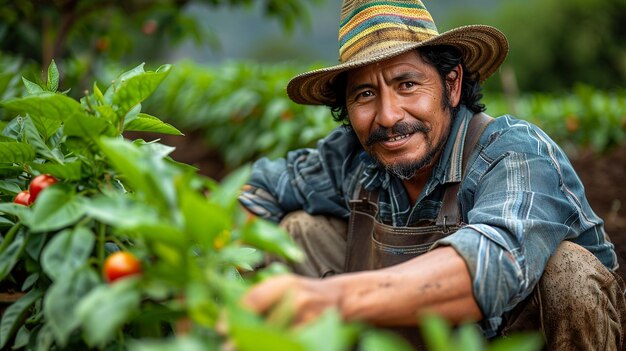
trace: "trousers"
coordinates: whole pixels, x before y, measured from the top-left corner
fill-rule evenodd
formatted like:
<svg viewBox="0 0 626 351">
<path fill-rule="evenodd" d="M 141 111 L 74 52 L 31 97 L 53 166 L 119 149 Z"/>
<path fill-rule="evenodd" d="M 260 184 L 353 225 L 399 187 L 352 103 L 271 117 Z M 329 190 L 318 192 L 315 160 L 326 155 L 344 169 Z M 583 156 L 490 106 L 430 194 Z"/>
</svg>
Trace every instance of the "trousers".
<svg viewBox="0 0 626 351">
<path fill-rule="evenodd" d="M 626 313 L 625 285 L 621 277 L 607 269 L 592 253 L 575 243 L 564 241 L 548 261 L 542 276 L 530 296 L 521 302 L 513 309 L 502 316 L 503 320 L 499 335 L 503 337 L 520 332 L 534 331 L 543 334 L 545 350 L 622 350 Z M 331 216 L 312 216 L 303 211 L 297 211 L 286 216 L 280 224 L 306 253 L 306 259 L 302 262 L 289 264 L 295 273 L 306 276 L 322 278 L 343 273 L 346 251 L 347 221 Z"/>
</svg>

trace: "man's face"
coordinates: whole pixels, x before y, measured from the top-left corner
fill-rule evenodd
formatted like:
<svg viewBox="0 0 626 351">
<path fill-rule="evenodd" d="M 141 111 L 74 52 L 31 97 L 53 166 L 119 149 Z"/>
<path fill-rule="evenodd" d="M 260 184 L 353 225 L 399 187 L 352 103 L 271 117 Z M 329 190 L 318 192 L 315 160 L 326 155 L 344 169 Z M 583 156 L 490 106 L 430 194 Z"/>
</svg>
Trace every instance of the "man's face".
<svg viewBox="0 0 626 351">
<path fill-rule="evenodd" d="M 439 156 L 449 134 L 452 117 L 450 106 L 446 106 L 444 97 L 446 93 L 439 75 L 435 68 L 425 62 L 414 50 L 382 62 L 369 65 L 349 72 L 347 77 L 346 94 L 346 104 L 350 122 L 365 150 L 389 171 L 403 179 L 410 179 L 423 167 L 432 167 Z M 462 70 L 458 67 L 447 76 L 451 79 L 449 97 L 450 105 L 457 106 Z"/>
</svg>

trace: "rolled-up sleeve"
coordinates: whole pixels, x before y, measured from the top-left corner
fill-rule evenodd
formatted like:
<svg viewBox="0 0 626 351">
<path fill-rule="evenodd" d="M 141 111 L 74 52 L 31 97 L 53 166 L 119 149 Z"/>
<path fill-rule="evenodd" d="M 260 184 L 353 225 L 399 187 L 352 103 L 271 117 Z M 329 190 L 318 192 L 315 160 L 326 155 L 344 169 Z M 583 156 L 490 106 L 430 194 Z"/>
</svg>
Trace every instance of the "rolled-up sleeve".
<svg viewBox="0 0 626 351">
<path fill-rule="evenodd" d="M 597 223 L 585 223 L 577 206 L 577 200 L 565 184 L 561 169 L 547 157 L 536 154 L 509 152 L 490 164 L 488 171 L 476 182 L 473 192 L 473 204 L 467 213 L 467 225 L 453 234 L 439 241 L 436 245 L 451 245 L 465 260 L 471 275 L 474 295 L 485 317 L 483 323 L 487 330 L 495 330 L 501 322 L 500 316 L 528 296 L 539 281 L 547 261 L 562 240 Z"/>
<path fill-rule="evenodd" d="M 331 214 L 346 218 L 349 214 L 345 201 L 342 181 L 345 177 L 346 168 L 350 167 L 350 161 L 355 149 L 354 139 L 343 127 L 339 127 L 318 143 L 317 148 L 301 149 L 289 152 L 286 157 L 274 160 L 263 158 L 254 163 L 250 180 L 239 198 L 240 202 L 252 212 L 267 219 L 278 221 L 288 213 L 297 210 L 304 210 L 312 214 Z"/>
</svg>

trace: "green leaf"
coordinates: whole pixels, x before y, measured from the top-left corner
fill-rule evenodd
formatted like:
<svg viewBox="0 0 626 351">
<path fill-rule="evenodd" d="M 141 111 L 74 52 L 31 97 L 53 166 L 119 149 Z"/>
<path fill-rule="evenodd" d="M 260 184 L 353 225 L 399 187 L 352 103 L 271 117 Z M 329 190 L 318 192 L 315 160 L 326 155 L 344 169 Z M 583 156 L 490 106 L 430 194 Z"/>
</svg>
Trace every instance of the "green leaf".
<svg viewBox="0 0 626 351">
<path fill-rule="evenodd" d="M 221 182 L 219 187 L 212 192 L 211 199 L 220 205 L 226 208 L 232 208 L 238 203 L 238 197 L 241 192 L 241 188 L 245 185 L 251 174 L 251 166 L 243 166 L 231 173 Z"/>
<path fill-rule="evenodd" d="M 52 328 L 49 324 L 44 324 L 41 328 L 36 331 L 35 350 L 40 351 L 51 350 L 54 342 L 54 334 Z"/>
<path fill-rule="evenodd" d="M 317 350 L 334 351 L 348 350 L 356 337 L 356 329 L 348 325 L 343 325 L 340 314 L 335 310 L 329 309 L 324 312 L 319 318 L 308 324 L 304 328 L 300 329 L 296 335 L 297 339 L 307 346 L 308 350 L 313 351 Z M 390 350 L 403 350 L 401 349 L 387 349 Z"/>
<path fill-rule="evenodd" d="M 51 239 L 42 252 L 41 263 L 44 272 L 54 281 L 61 279 L 65 276 L 73 274 L 73 272 L 87 264 L 95 242 L 94 235 L 91 231 L 83 227 L 77 227 L 73 229 L 68 229 L 56 235 Z"/>
<path fill-rule="evenodd" d="M 33 116 L 65 121 L 77 115 L 81 115 L 85 113 L 80 103 L 73 99 L 61 94 L 48 92 L 44 92 L 36 95 L 32 95 L 20 98 L 14 98 L 2 102 L 1 105 L 10 110 L 16 111 Z"/>
<path fill-rule="evenodd" d="M 263 326 L 231 326 L 233 341 L 235 345 L 235 349 L 242 351 L 273 350 L 307 351 L 306 347 L 294 337 L 282 331 Z"/>
<path fill-rule="evenodd" d="M 22 291 L 25 291 L 31 288 L 34 284 L 39 278 L 39 273 L 37 272 L 30 274 L 24 281 L 21 288 Z"/>
<path fill-rule="evenodd" d="M 279 276 L 277 275 L 287 274 L 292 272 L 291 268 L 284 263 L 275 261 L 264 267 L 263 268 L 257 269 L 256 273 L 254 277 L 254 282 L 261 282 L 272 277 Z"/>
<path fill-rule="evenodd" d="M 124 175 L 123 180 L 132 187 L 140 199 L 148 199 L 155 206 L 160 209 L 162 214 L 170 215 L 177 205 L 176 193 L 173 180 L 174 176 L 181 172 L 180 170 L 171 164 L 165 162 L 160 154 L 154 152 L 154 148 L 150 144 L 141 147 L 127 141 L 120 139 L 104 138 L 100 140 L 100 146 L 110 161 L 112 166 L 119 172 Z"/>
<path fill-rule="evenodd" d="M 131 351 L 169 351 L 173 350 L 196 351 L 214 351 L 223 350 L 223 347 L 219 345 L 217 340 L 212 340 L 211 343 L 193 336 L 183 336 L 171 339 L 161 340 L 130 340 L 128 344 L 128 349 Z"/>
<path fill-rule="evenodd" d="M 221 261 L 226 263 L 248 271 L 252 271 L 263 259 L 262 253 L 253 248 L 243 247 L 228 246 L 219 251 L 219 256 Z"/>
<path fill-rule="evenodd" d="M 28 93 L 31 95 L 35 95 L 41 93 L 45 92 L 44 91 L 39 85 L 23 77 L 22 78 L 23 83 L 26 88 Z"/>
<path fill-rule="evenodd" d="M 13 226 L 15 223 L 12 221 L 6 218 L 0 216 L 0 226 L 5 226 L 3 225 L 9 226 Z"/>
<path fill-rule="evenodd" d="M 80 180 L 82 177 L 82 162 L 78 161 L 72 162 L 67 162 L 63 164 L 54 163 L 50 162 L 44 163 L 29 163 L 29 166 L 33 169 L 42 174 L 50 174 L 54 176 L 59 179 L 62 179 L 70 181 L 73 180 Z"/>
<path fill-rule="evenodd" d="M 477 325 L 473 324 L 466 324 L 458 327 L 456 333 L 458 339 L 457 344 L 462 347 L 464 351 L 480 351 L 485 349 L 486 344 L 484 338 L 482 334 L 479 330 Z"/>
<path fill-rule="evenodd" d="M 436 351 L 445 351 L 454 350 L 454 341 L 451 335 L 451 328 L 447 322 L 442 318 L 436 315 L 428 315 L 423 318 L 421 331 L 423 338 L 429 350 Z"/>
<path fill-rule="evenodd" d="M 16 194 L 20 192 L 22 190 L 19 185 L 14 182 L 6 180 L 0 180 L 0 191 L 1 193 L 10 194 Z"/>
<path fill-rule="evenodd" d="M 0 203 L 0 214 L 6 213 L 11 215 L 16 216 L 22 221 L 26 221 L 30 218 L 31 214 L 31 208 L 27 207 L 23 205 L 18 204 L 12 203 Z"/>
<path fill-rule="evenodd" d="M 23 249 L 25 245 L 24 234 L 20 231 L 14 239 L 6 248 L 0 255 L 0 281 L 2 281 L 11 271 L 17 262 Z"/>
<path fill-rule="evenodd" d="M 47 159 L 55 161 L 62 164 L 63 162 L 63 155 L 53 151 L 46 145 L 45 141 L 41 136 L 30 117 L 24 118 L 24 130 L 29 144 L 33 146 L 38 153 Z"/>
<path fill-rule="evenodd" d="M 180 248 L 184 247 L 188 239 L 182 231 L 168 223 L 162 221 L 160 222 L 155 222 L 129 227 L 125 232 L 127 232 L 129 236 L 136 238 L 142 238 L 154 242 L 162 243 L 165 246 L 171 248 Z"/>
<path fill-rule="evenodd" d="M 138 310 L 141 296 L 137 287 L 137 278 L 127 278 L 118 281 L 110 285 L 101 285 L 92 290 L 87 296 L 82 299 L 76 308 L 76 314 L 81 323 L 85 339 L 90 346 L 103 345 L 114 337 L 117 330 L 135 314 Z"/>
<path fill-rule="evenodd" d="M 16 165 L 12 164 L 11 165 L 7 164 L 4 164 L 0 162 L 0 177 L 5 178 L 16 178 L 22 174 L 23 172 L 23 166 Z M 0 150 L 2 150 L 2 146 L 0 143 Z"/>
<path fill-rule="evenodd" d="M 402 338 L 396 334 L 383 330 L 369 330 L 362 335 L 362 340 L 360 344 L 359 350 L 366 351 L 390 350 L 399 351 L 410 351 L 414 349 Z"/>
<path fill-rule="evenodd" d="M 64 125 L 64 131 L 67 136 L 76 136 L 84 138 L 95 138 L 101 135 L 114 136 L 118 134 L 114 126 L 104 118 L 100 118 L 93 116 L 84 114 L 82 115 L 75 115 L 68 118 Z"/>
<path fill-rule="evenodd" d="M 149 155 L 151 159 L 160 160 L 157 162 L 160 162 L 171 154 L 176 148 L 156 142 L 145 142 L 141 139 L 133 141 L 133 144 L 139 146 L 144 155 Z"/>
<path fill-rule="evenodd" d="M 57 230 L 74 223 L 80 219 L 84 214 L 85 210 L 83 206 L 83 198 L 64 188 L 55 184 L 43 190 L 38 196 L 32 208 L 33 212 L 26 224 L 29 226 L 32 231 L 36 232 Z"/>
<path fill-rule="evenodd" d="M 187 284 L 185 294 L 187 310 L 190 318 L 199 325 L 208 328 L 213 328 L 220 314 L 220 310 L 211 291 L 211 287 L 206 284 L 197 282 L 192 282 Z"/>
<path fill-rule="evenodd" d="M 26 143 L 14 142 L 0 142 L 0 163 L 23 163 L 28 162 L 34 160 L 35 156 L 36 156 L 34 148 L 30 145 Z"/>
<path fill-rule="evenodd" d="M 133 228 L 141 225 L 158 224 L 160 220 L 158 212 L 147 204 L 142 202 L 132 200 L 127 194 L 111 193 L 112 194 L 98 196 L 87 200 L 84 204 L 84 207 L 87 215 L 114 227 L 123 228 Z"/>
<path fill-rule="evenodd" d="M 97 102 L 101 104 L 105 104 L 105 101 L 103 93 L 101 91 L 97 85 L 96 81 L 95 83 L 94 81 L 93 88 L 93 94 Z"/>
<path fill-rule="evenodd" d="M 77 317 L 76 313 L 76 309 L 82 298 L 88 294 L 100 281 L 98 275 L 90 268 L 85 268 L 77 271 L 73 274 L 69 272 L 65 275 L 60 277 L 48 290 L 44 299 L 44 315 L 54 334 L 57 342 L 63 347 L 65 346 L 71 333 L 80 325 L 80 321 Z"/>
<path fill-rule="evenodd" d="M 59 73 L 58 69 L 54 60 L 53 59 L 48 67 L 47 76 L 47 85 L 48 91 L 55 92 L 57 91 L 59 84 Z"/>
<path fill-rule="evenodd" d="M 258 218 L 255 218 L 244 226 L 242 233 L 242 240 L 246 243 L 265 251 L 279 255 L 293 261 L 299 261 L 304 259 L 304 254 L 300 248 L 294 242 L 286 231 L 275 224 Z"/>
<path fill-rule="evenodd" d="M 36 116 L 30 116 L 35 126 L 46 142 L 54 133 L 56 133 L 62 124 L 62 122 L 58 120 L 52 119 Z"/>
<path fill-rule="evenodd" d="M 21 348 L 23 348 L 28 344 L 30 337 L 31 334 L 29 330 L 23 325 L 18 329 L 18 330 L 16 334 L 14 343 L 12 347 L 12 349 L 17 350 Z"/>
<path fill-rule="evenodd" d="M 46 233 L 35 233 L 31 231 L 27 233 L 26 240 L 27 241 L 25 249 L 25 253 L 31 258 L 36 261 L 40 261 L 40 256 L 43 249 L 48 240 L 48 237 L 54 235 L 54 233 L 50 234 Z"/>
<path fill-rule="evenodd" d="M 216 237 L 225 230 L 229 230 L 232 226 L 232 215 L 224 208 L 208 201 L 205 197 L 188 188 L 188 182 L 184 181 L 178 188 L 178 192 L 180 199 L 180 210 L 184 219 L 184 228 L 186 233 L 203 247 L 212 247 L 213 242 Z"/>
<path fill-rule="evenodd" d="M 162 121 L 156 117 L 143 113 L 139 113 L 136 118 L 135 118 L 126 122 L 123 130 L 128 131 L 138 131 L 160 133 L 174 135 L 183 135 L 180 131 L 171 125 Z"/>
<path fill-rule="evenodd" d="M 134 69 L 121 75 L 110 87 L 105 94 L 105 98 L 111 97 L 111 104 L 114 108 L 118 117 L 122 118 L 136 106 L 149 97 L 171 70 L 171 65 L 163 65 L 153 72 L 144 72 L 143 67 L 144 63 Z"/>
<path fill-rule="evenodd" d="M 18 141 L 23 139 L 23 123 L 24 117 L 18 116 L 9 121 L 6 126 L 2 130 L 2 135 L 9 138 L 13 141 Z M 0 141 L 10 141 L 5 139 Z"/>
<path fill-rule="evenodd" d="M 4 347 L 8 341 L 13 335 L 18 328 L 24 315 L 31 305 L 43 295 L 42 291 L 35 290 L 31 290 L 21 298 L 6 309 L 2 315 L 2 319 L 0 323 L 0 349 L 4 349 Z"/>
<path fill-rule="evenodd" d="M 544 343 L 544 339 L 540 333 L 536 332 L 537 333 L 520 333 L 505 337 L 497 338 L 489 344 L 488 351 L 536 351 L 541 350 Z"/>
</svg>

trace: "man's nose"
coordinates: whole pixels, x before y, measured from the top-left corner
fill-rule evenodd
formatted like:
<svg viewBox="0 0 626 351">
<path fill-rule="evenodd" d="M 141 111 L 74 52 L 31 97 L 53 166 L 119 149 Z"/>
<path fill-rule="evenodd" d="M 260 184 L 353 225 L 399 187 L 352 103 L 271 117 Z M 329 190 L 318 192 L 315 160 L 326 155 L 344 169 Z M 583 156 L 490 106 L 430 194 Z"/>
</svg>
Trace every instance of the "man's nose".
<svg viewBox="0 0 626 351">
<path fill-rule="evenodd" d="M 384 127 L 389 128 L 393 127 L 396 123 L 403 119 L 404 115 L 404 111 L 401 107 L 398 98 L 392 89 L 382 89 L 379 95 L 379 105 L 377 113 L 376 121 L 379 125 Z"/>
</svg>

